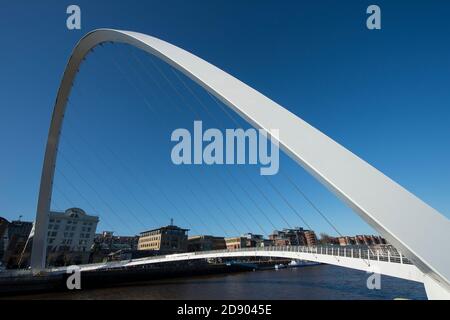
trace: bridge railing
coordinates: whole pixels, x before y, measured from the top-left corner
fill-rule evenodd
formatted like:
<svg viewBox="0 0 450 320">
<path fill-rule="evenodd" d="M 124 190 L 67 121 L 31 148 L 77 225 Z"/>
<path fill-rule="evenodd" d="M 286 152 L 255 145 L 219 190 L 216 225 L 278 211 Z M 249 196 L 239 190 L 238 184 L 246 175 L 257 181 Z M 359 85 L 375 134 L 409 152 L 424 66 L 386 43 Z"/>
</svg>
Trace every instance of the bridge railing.
<svg viewBox="0 0 450 320">
<path fill-rule="evenodd" d="M 404 264 L 412 264 L 409 260 L 393 247 L 378 247 L 340 246 L 271 246 L 267 247 L 255 247 L 235 249 L 229 249 L 206 251 L 191 252 L 178 254 L 160 255 L 122 261 L 113 261 L 100 263 L 86 264 L 82 268 L 88 268 L 90 267 L 103 269 L 110 269 L 125 268 L 131 262 L 141 262 L 161 260 L 173 258 L 193 256 L 197 255 L 214 254 L 237 252 L 252 252 L 256 251 L 283 252 L 300 252 L 315 255 L 327 255 L 350 258 L 381 261 L 386 262 Z M 31 274 L 31 270 L 8 270 L 10 271 L 0 273 L 0 276 L 21 275 Z M 56 272 L 65 272 L 67 267 L 50 267 L 45 271 Z"/>
<path fill-rule="evenodd" d="M 347 246 L 270 246 L 268 247 L 255 247 L 235 249 L 228 249 L 208 251 L 208 253 L 240 252 L 257 251 L 275 251 L 301 252 L 303 253 L 327 255 L 361 259 L 387 262 L 405 264 L 412 264 L 409 260 L 394 248 L 390 247 L 369 247 Z M 204 254 L 207 252 L 201 251 L 193 253 L 199 255 Z"/>
<path fill-rule="evenodd" d="M 342 246 L 271 246 L 267 247 L 256 247 L 233 249 L 229 249 L 206 251 L 190 252 L 178 254 L 160 255 L 147 257 L 125 261 L 114 261 L 82 265 L 84 268 L 95 267 L 101 267 L 102 269 L 119 268 L 126 267 L 123 263 L 134 262 L 142 262 L 181 256 L 213 254 L 236 252 L 265 251 L 274 252 L 299 252 L 317 255 L 328 255 L 342 257 L 381 261 L 393 263 L 408 264 L 412 264 L 411 262 L 393 247 L 376 247 Z M 54 268 L 49 268 L 48 270 L 53 272 L 64 271 L 67 267 L 58 267 Z"/>
</svg>

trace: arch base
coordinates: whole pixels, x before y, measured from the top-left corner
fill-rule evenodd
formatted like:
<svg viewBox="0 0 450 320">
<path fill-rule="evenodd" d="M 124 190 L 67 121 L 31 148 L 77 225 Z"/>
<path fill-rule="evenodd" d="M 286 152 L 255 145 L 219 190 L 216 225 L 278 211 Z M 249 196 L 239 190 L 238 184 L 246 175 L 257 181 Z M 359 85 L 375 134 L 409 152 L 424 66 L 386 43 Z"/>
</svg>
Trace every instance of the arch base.
<svg viewBox="0 0 450 320">
<path fill-rule="evenodd" d="M 429 300 L 450 300 L 450 291 L 433 279 L 428 276 L 424 276 L 424 284 L 426 293 Z"/>
</svg>

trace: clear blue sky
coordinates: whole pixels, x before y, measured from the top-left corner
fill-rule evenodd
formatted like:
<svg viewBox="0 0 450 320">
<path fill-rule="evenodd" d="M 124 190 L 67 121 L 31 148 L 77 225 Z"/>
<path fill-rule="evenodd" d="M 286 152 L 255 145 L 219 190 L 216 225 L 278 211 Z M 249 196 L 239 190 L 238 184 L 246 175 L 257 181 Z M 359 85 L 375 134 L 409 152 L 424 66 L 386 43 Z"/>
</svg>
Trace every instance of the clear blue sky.
<svg viewBox="0 0 450 320">
<path fill-rule="evenodd" d="M 66 7 L 73 2 L 56 1 L 3 1 L 0 5 L 0 167 L 0 215 L 12 220 L 21 215 L 27 220 L 34 219 L 44 148 L 56 91 L 66 62 L 73 47 L 82 35 L 95 28 L 107 27 L 138 31 L 155 36 L 188 50 L 230 73 L 284 106 L 345 146 L 417 195 L 445 215 L 450 217 L 450 89 L 449 3 L 442 1 L 375 1 L 382 9 L 382 31 L 370 31 L 365 28 L 366 9 L 373 1 L 86 1 L 75 1 L 82 9 L 82 31 L 68 31 L 65 25 Z M 305 225 L 260 175 L 257 167 L 175 167 L 170 161 L 170 132 L 179 127 L 191 128 L 193 120 L 201 119 L 207 127 L 233 128 L 233 124 L 205 93 L 194 84 L 184 80 L 221 123 L 215 123 L 169 68 L 140 51 L 120 45 L 107 45 L 90 55 L 77 79 L 67 114 L 56 175 L 53 208 L 62 209 L 75 205 L 102 217 L 98 230 L 112 229 L 120 234 L 131 234 L 168 223 L 171 216 L 179 226 L 193 229 L 191 233 L 233 234 L 246 231 L 261 232 L 283 227 Z M 288 158 L 283 155 L 279 170 L 294 179 L 343 234 L 373 233 L 369 226 Z M 269 178 L 299 211 L 309 225 L 318 232 L 335 233 L 331 227 L 314 212 L 282 175 Z M 155 70 L 155 64 L 170 82 Z M 148 107 L 158 109 L 157 117 Z"/>
</svg>

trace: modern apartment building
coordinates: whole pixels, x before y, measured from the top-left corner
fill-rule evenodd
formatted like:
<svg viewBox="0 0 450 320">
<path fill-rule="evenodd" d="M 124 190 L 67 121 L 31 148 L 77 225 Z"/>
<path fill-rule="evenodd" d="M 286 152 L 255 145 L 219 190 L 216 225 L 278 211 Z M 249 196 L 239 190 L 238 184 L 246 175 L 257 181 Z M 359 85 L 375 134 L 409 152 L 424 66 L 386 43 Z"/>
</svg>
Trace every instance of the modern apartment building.
<svg viewBox="0 0 450 320">
<path fill-rule="evenodd" d="M 310 230 L 305 230 L 304 233 L 305 238 L 307 247 L 308 246 L 317 246 L 318 242 L 317 237 L 314 231 Z"/>
<path fill-rule="evenodd" d="M 314 231 L 310 230 L 305 230 L 302 228 L 296 228 L 292 229 L 284 229 L 280 231 L 276 229 L 268 238 L 273 241 L 275 246 L 313 246 L 317 245 L 317 238 Z"/>
</svg>

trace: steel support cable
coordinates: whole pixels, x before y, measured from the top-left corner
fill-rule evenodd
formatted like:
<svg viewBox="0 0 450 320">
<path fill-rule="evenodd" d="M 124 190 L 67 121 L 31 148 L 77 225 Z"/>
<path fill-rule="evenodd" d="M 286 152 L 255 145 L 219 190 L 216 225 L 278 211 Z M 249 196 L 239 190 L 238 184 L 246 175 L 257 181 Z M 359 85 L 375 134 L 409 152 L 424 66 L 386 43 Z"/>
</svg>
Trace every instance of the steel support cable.
<svg viewBox="0 0 450 320">
<path fill-rule="evenodd" d="M 230 187 L 225 178 L 221 178 L 222 182 L 226 185 L 227 189 L 232 193 L 235 198 L 249 215 L 252 219 L 258 226 L 264 234 L 268 234 L 262 227 L 258 221 L 250 212 L 250 211 L 247 207 L 243 205 L 243 203 L 239 198 L 231 187 Z M 209 109 L 205 106 L 204 106 L 202 102 L 198 97 L 184 81 L 182 81 L 176 72 L 172 69 L 171 70 L 178 78 L 185 88 L 187 88 L 194 97 L 204 108 L 203 108 L 210 117 L 211 118 L 217 123 L 219 122 L 213 115 Z M 263 214 L 266 219 L 267 219 L 274 229 L 276 229 L 275 225 L 272 222 L 264 212 L 263 210 L 260 210 Z M 231 177 L 231 174 L 229 168 L 225 167 L 227 171 L 227 172 Z M 233 176 L 232 176 L 236 183 L 238 179 Z M 244 191 L 245 187 L 244 189 L 240 183 L 239 185 Z M 247 196 L 250 197 L 250 196 L 247 192 Z"/>
<path fill-rule="evenodd" d="M 146 225 L 135 215 L 133 210 L 119 197 L 118 197 L 116 193 L 112 188 L 103 178 L 99 178 L 99 176 L 95 170 L 90 166 L 88 166 L 93 175 L 100 181 L 105 185 L 116 198 L 132 215 L 142 226 Z M 126 190 L 133 198 L 138 204 L 150 217 L 156 225 L 158 224 L 157 220 L 156 220 L 151 212 L 144 206 L 142 204 L 136 197 L 129 189 L 124 187 L 124 182 L 115 175 L 113 174 L 111 175 L 117 180 L 118 184 L 122 186 L 123 190 Z M 113 171 L 103 159 L 98 154 L 96 150 L 86 143 L 91 149 L 91 150 L 102 163 L 107 170 L 111 173 L 113 173 Z M 82 154 L 78 152 L 78 151 L 66 136 L 62 135 L 67 145 L 77 154 Z"/>
<path fill-rule="evenodd" d="M 280 196 L 286 204 L 301 220 L 310 230 L 312 230 L 311 226 L 307 223 L 303 217 L 299 214 L 297 209 L 291 204 L 283 194 L 283 193 L 279 191 L 267 177 L 265 177 L 265 179 L 276 193 Z"/>
<path fill-rule="evenodd" d="M 195 179 L 197 178 L 188 170 L 186 170 L 193 181 L 194 180 L 200 187 L 200 188 L 204 189 L 204 192 L 208 197 L 212 203 L 216 203 L 216 202 L 209 192 L 200 181 L 199 179 Z M 220 212 L 227 220 L 233 228 L 238 234 L 242 234 L 241 233 L 237 227 L 235 225 L 229 218 L 228 216 L 218 204 L 217 207 L 217 208 Z"/>
<path fill-rule="evenodd" d="M 191 188 L 187 188 L 187 189 L 195 199 L 199 205 L 200 204 L 202 206 L 205 212 L 209 212 L 211 211 L 197 195 Z M 213 219 L 217 224 L 224 234 L 224 235 L 228 237 L 229 235 L 227 231 L 225 230 L 221 224 L 217 222 L 217 220 L 213 218 Z"/>
<path fill-rule="evenodd" d="M 152 184 L 153 188 L 159 191 L 163 196 L 166 200 L 168 202 L 173 206 L 175 206 L 175 205 L 169 197 L 163 190 L 164 189 L 160 188 L 154 184 Z M 203 220 L 194 210 L 190 209 L 190 210 L 200 221 L 206 228 L 207 230 L 207 227 Z M 221 225 L 220 225 L 216 219 L 213 219 L 213 221 L 223 230 L 221 231 L 225 231 Z M 187 200 L 180 196 L 180 197 L 183 201 L 183 202 L 187 204 Z M 201 202 L 199 198 L 197 196 L 197 202 Z M 192 193 L 193 193 L 192 189 L 187 189 Z M 177 209 L 178 212 L 181 212 L 180 209 Z M 147 180 L 151 181 L 153 180 L 149 179 Z M 150 194 L 148 191 L 146 192 L 149 194 Z M 190 205 L 189 208 L 192 208 Z M 209 211 L 211 210 L 207 210 L 205 211 Z M 146 176 L 148 175 L 146 174 L 145 174 Z"/>
<path fill-rule="evenodd" d="M 137 92 L 144 97 L 146 97 L 145 96 L 135 84 L 130 80 L 119 66 L 119 64 L 113 57 L 113 65 L 115 65 L 117 69 L 123 78 L 125 78 L 130 85 L 134 87 Z M 163 118 L 160 118 L 160 115 L 150 106 L 148 106 L 148 109 L 157 117 L 164 122 L 165 122 Z M 144 99 L 145 103 L 148 104 L 148 100 L 146 99 Z M 226 217 L 230 224 L 232 224 L 232 222 Z M 170 199 L 169 200 L 167 196 L 165 196 L 169 202 L 171 202 Z M 190 224 L 184 217 L 183 215 L 183 219 L 189 223 L 187 224 Z"/>
<path fill-rule="evenodd" d="M 164 71 L 159 68 L 157 64 L 152 60 L 154 59 L 150 59 L 150 61 L 153 66 L 157 71 L 165 80 L 169 85 L 181 99 L 183 103 L 187 106 L 197 119 L 201 119 L 201 117 L 199 113 L 188 103 L 187 104 L 183 96 L 172 82 L 167 76 Z M 182 112 L 182 110 L 179 111 Z"/>
<path fill-rule="evenodd" d="M 111 230 L 112 226 L 107 220 L 104 220 L 104 216 L 99 214 L 99 212 L 85 196 L 80 192 L 78 188 L 76 188 L 73 184 L 69 182 L 71 184 L 69 184 L 79 195 L 88 205 L 92 210 L 92 212 L 100 218 L 102 222 L 104 222 Z M 54 185 L 55 190 L 62 195 L 65 200 L 72 205 L 70 206 L 72 207 L 77 207 L 71 199 L 56 185 Z M 59 211 L 64 211 L 60 209 L 58 209 L 55 205 L 55 208 Z M 68 181 L 67 180 L 67 178 L 63 175 L 64 180 Z"/>
<path fill-rule="evenodd" d="M 275 185 L 269 181 L 267 177 L 264 178 L 268 181 L 272 189 L 276 191 L 276 192 L 283 200 L 309 229 L 312 229 L 300 213 L 294 207 L 282 194 Z M 248 178 L 256 189 L 257 189 L 275 211 L 279 213 L 285 223 L 289 226 L 289 224 L 281 213 L 273 204 L 267 197 L 263 191 L 256 185 L 252 179 L 247 175 Z M 198 96 L 185 82 L 174 70 L 172 70 L 178 78 L 197 100 L 201 104 L 205 110 L 209 110 L 208 109 L 203 102 Z M 242 128 L 242 126 L 232 117 L 231 117 L 229 113 L 224 110 L 224 108 L 221 108 L 234 123 L 237 127 Z M 212 116 L 217 123 L 219 120 L 210 113 L 211 118 Z"/>
<path fill-rule="evenodd" d="M 160 92 L 164 92 L 164 94 L 168 97 L 172 104 L 177 110 L 181 112 L 182 110 L 178 106 L 173 99 L 173 96 L 167 93 L 167 90 L 164 90 L 163 86 L 153 77 L 152 73 L 148 72 L 148 68 L 146 67 L 142 61 L 135 53 L 130 47 L 129 50 L 131 55 L 134 59 L 141 67 L 145 75 L 159 88 Z"/>
<path fill-rule="evenodd" d="M 160 68 L 158 68 L 156 64 L 151 60 L 150 60 L 155 69 L 156 69 L 169 84 L 177 94 L 183 102 L 184 103 L 188 106 L 192 113 L 193 113 L 200 119 L 199 113 L 193 108 L 191 107 L 190 103 L 187 102 L 183 94 L 181 94 L 179 90 L 173 85 L 169 79 Z M 219 180 L 225 181 L 225 179 L 221 178 L 218 174 Z M 258 224 L 257 220 L 252 217 L 254 216 L 251 216 L 254 221 Z M 269 218 L 269 222 L 270 222 L 273 227 L 274 225 L 270 219 Z M 210 113 L 209 109 L 208 111 L 207 109 L 207 113 Z M 242 218 L 236 213 L 240 218 L 242 221 Z M 268 219 L 267 215 L 263 215 Z M 234 193 L 231 188 L 230 190 Z M 247 192 L 248 196 L 251 196 L 248 194 Z M 233 195 L 237 197 L 235 194 Z M 227 170 L 228 172 L 228 167 Z"/>
<path fill-rule="evenodd" d="M 57 211 L 58 211 L 62 212 L 63 210 L 62 208 L 64 207 L 60 206 L 60 203 L 54 199 L 52 199 L 52 205 L 51 203 L 52 208 L 53 208 Z M 69 206 L 72 207 L 74 206 Z"/>
<path fill-rule="evenodd" d="M 124 72 L 121 68 L 119 64 L 114 57 L 111 57 L 112 64 L 113 64 L 125 80 L 125 81 L 129 83 L 129 84 L 137 93 L 137 94 L 143 98 L 146 108 L 153 112 L 156 112 L 151 105 L 147 99 L 147 98 L 137 86 L 127 77 L 126 77 Z"/>
<path fill-rule="evenodd" d="M 134 233 L 133 232 L 129 225 L 110 207 L 108 203 L 103 200 L 103 199 L 90 184 L 85 182 L 94 193 L 96 193 L 97 196 L 110 210 L 126 228 L 132 233 Z M 65 175 L 60 169 L 56 168 L 56 169 L 60 175 L 64 178 L 69 185 L 70 186 L 80 194 L 82 193 L 76 190 L 78 190 L 73 184 Z"/>
<path fill-rule="evenodd" d="M 205 230 L 205 231 L 209 231 L 208 227 L 204 222 L 202 218 L 200 216 L 193 208 L 185 198 L 181 195 L 179 195 L 179 198 L 183 201 L 184 205 L 188 208 L 191 213 L 196 216 L 197 220 L 198 218 L 199 220 L 203 226 Z"/>
<path fill-rule="evenodd" d="M 140 90 L 129 78 L 125 76 L 125 74 L 120 67 L 119 63 L 112 57 L 111 59 L 116 68 L 124 79 L 135 89 L 138 94 L 143 96 L 146 104 L 147 109 L 154 114 L 155 112 L 153 108 L 149 103 L 144 94 Z M 153 186 L 156 190 L 163 194 L 164 198 L 171 204 L 180 215 L 188 224 L 192 230 L 195 230 L 191 223 L 181 214 L 181 210 L 177 207 L 175 205 L 162 190 L 162 189 L 155 185 Z M 144 191 L 144 192 L 151 196 L 153 199 L 153 195 L 150 195 L 149 191 L 139 183 L 138 183 L 139 179 L 138 180 L 134 174 L 135 180 Z M 156 204 L 163 213 L 168 217 L 169 217 L 168 213 L 160 206 L 158 202 L 155 201 Z M 116 157 L 119 161 L 121 159 L 108 147 L 109 151 Z M 194 211 L 194 215 L 198 218 L 199 216 Z M 124 166 L 123 161 L 120 161 L 123 167 Z M 204 223 L 203 223 L 207 230 L 208 229 Z M 85 139 L 85 143 L 89 145 L 86 141 Z M 131 171 L 129 168 L 128 170 L 130 173 Z M 149 181 L 154 181 L 150 179 Z M 203 219 L 198 219 L 201 220 Z"/>
<path fill-rule="evenodd" d="M 227 204 L 230 209 L 231 207 L 231 211 L 235 212 L 237 215 L 237 211 L 235 206 L 233 205 L 232 205 L 231 201 L 226 201 L 226 205 Z M 244 219 L 241 219 L 241 221 L 243 224 L 243 225 L 247 231 L 248 232 L 250 232 L 251 228 L 250 227 Z"/>
<path fill-rule="evenodd" d="M 217 120 L 208 109 L 204 106 L 202 101 L 198 97 L 192 90 L 179 76 L 172 68 L 171 70 L 182 83 L 204 108 L 208 115 L 212 118 L 217 122 Z M 282 194 L 276 188 L 271 182 L 270 184 L 271 186 L 283 200 L 294 212 L 303 222 L 308 228 L 312 229 L 306 221 Z M 183 101 L 185 101 L 184 98 L 174 85 L 170 81 L 166 75 L 156 65 L 153 61 L 151 61 L 154 66 L 157 70 L 164 78 L 179 96 L 183 98 Z M 267 197 L 256 185 L 253 181 L 251 181 L 253 185 L 257 188 L 272 208 L 279 213 L 285 223 L 289 225 L 286 219 L 281 214 L 278 210 Z M 131 52 L 131 54 L 134 58 L 137 63 L 144 67 L 143 63 L 134 55 L 134 52 Z M 227 116 L 231 119 L 236 123 L 237 123 L 235 119 L 226 111 Z M 191 111 L 198 115 L 191 107 Z M 186 104 L 189 106 L 190 107 L 190 104 Z M 214 100 L 216 103 L 218 101 Z M 269 180 L 266 178 L 267 182 Z M 146 68 L 143 69 L 146 70 Z M 150 109 L 153 110 L 153 108 Z"/>
<path fill-rule="evenodd" d="M 326 216 L 314 203 L 306 194 L 306 193 L 302 191 L 298 184 L 294 182 L 291 178 L 282 171 L 281 172 L 282 176 L 287 180 L 289 181 L 289 182 L 294 188 L 310 205 L 325 221 L 338 235 L 342 236 L 342 234 L 340 233 L 336 227 Z M 208 92 L 207 93 L 210 97 L 227 115 L 235 124 L 239 125 L 238 121 L 233 116 L 226 108 L 223 108 L 222 104 L 213 96 Z"/>
<path fill-rule="evenodd" d="M 268 235 L 270 233 L 267 233 L 259 222 L 254 217 L 250 210 L 244 204 L 241 200 L 235 193 L 230 186 L 226 180 L 227 179 L 223 179 L 223 180 L 225 183 L 224 184 L 229 191 L 240 205 L 252 219 L 257 225 L 264 235 Z"/>
<path fill-rule="evenodd" d="M 58 186 L 54 184 L 53 186 L 53 190 L 62 195 L 62 196 L 67 203 L 66 209 L 67 208 L 73 207 L 77 207 L 77 205 L 61 190 Z M 52 202 L 55 202 L 54 198 L 52 196 Z M 54 207 L 58 210 L 58 208 Z"/>
<path fill-rule="evenodd" d="M 219 120 L 209 111 L 207 107 L 204 103 L 198 96 L 186 83 L 179 75 L 175 70 L 171 69 L 171 71 L 175 74 L 178 79 L 183 85 L 199 103 L 202 107 L 215 122 L 219 125 L 219 124 L 224 125 L 222 124 L 224 123 Z M 249 174 L 244 170 L 242 170 L 242 171 L 246 177 L 251 183 L 258 191 L 263 197 L 271 207 L 282 219 L 287 226 L 291 228 L 290 224 L 289 223 L 278 209 L 261 189 L 253 180 Z"/>
<path fill-rule="evenodd" d="M 153 215 L 142 203 L 129 189 L 124 187 L 125 183 L 119 178 L 115 177 L 116 179 L 123 188 L 127 190 L 136 202 L 146 213 L 150 215 L 154 223 L 157 225 L 160 223 L 153 217 Z M 84 141 L 84 143 L 90 147 L 94 154 L 103 164 L 111 172 L 113 171 L 106 162 L 90 144 L 79 134 L 79 138 Z M 168 213 L 158 202 L 154 201 L 159 210 L 165 215 L 168 220 L 172 217 Z M 147 190 L 147 189 L 141 186 L 144 192 L 148 194 L 152 198 L 154 197 Z M 186 222 L 188 223 L 192 230 L 195 230 L 188 220 L 181 215 Z M 68 143 L 68 144 L 72 149 L 76 150 L 74 146 Z M 119 200 L 124 206 L 128 207 L 123 201 Z M 66 137 L 65 139 L 66 143 L 68 140 Z M 145 224 L 142 225 L 145 226 Z"/>
<path fill-rule="evenodd" d="M 234 224 L 224 212 L 220 206 L 217 206 L 217 208 L 224 216 L 227 220 L 238 233 L 240 232 L 238 230 Z M 163 72 L 155 65 L 154 65 L 157 69 L 158 71 L 164 78 L 175 91 L 176 92 L 180 95 L 180 94 Z M 200 184 L 198 180 L 188 171 L 192 178 L 193 179 L 203 188 L 202 184 Z M 188 105 L 191 110 L 194 114 L 198 114 L 195 109 L 193 109 Z M 126 77 L 123 71 L 119 68 L 119 72 L 121 72 L 123 77 Z M 213 203 L 215 203 L 214 199 L 210 196 L 210 201 L 211 199 Z M 204 193 L 209 194 L 206 190 L 208 189 L 204 188 Z M 156 116 L 159 116 L 158 113 L 155 112 Z M 115 63 L 116 67 L 119 64 Z M 241 219 L 239 216 L 238 217 Z"/>
<path fill-rule="evenodd" d="M 238 186 L 243 190 L 247 197 L 253 204 L 258 210 L 269 222 L 275 231 L 277 228 L 272 221 L 267 215 L 263 209 L 262 209 L 258 203 L 251 195 L 248 191 L 241 183 L 231 172 L 230 170 L 227 170 L 229 175 L 233 178 Z"/>
<path fill-rule="evenodd" d="M 113 190 L 107 183 L 103 182 L 108 189 L 112 192 L 115 197 L 126 209 L 137 222 L 144 227 L 146 226 L 137 216 L 131 208 L 119 197 L 117 195 Z M 77 175 L 81 176 L 81 175 L 70 160 L 62 154 L 61 155 L 66 162 L 71 166 L 73 170 L 77 172 Z"/>
<path fill-rule="evenodd" d="M 72 167 L 75 172 L 82 180 L 95 194 L 113 214 L 118 217 L 121 222 L 126 226 L 129 231 L 133 231 L 132 230 L 126 222 L 121 218 L 119 218 L 120 216 L 109 204 L 90 183 L 86 180 L 72 164 L 60 153 L 58 154 Z M 59 173 L 64 177 L 65 177 L 64 173 L 60 170 L 58 170 Z M 69 184 L 71 184 L 69 180 Z M 66 180 L 68 180 L 67 177 Z"/>
<path fill-rule="evenodd" d="M 137 93 L 143 97 L 146 105 L 147 109 L 158 116 L 158 115 L 148 101 L 145 96 L 139 88 L 128 78 L 120 67 L 120 64 L 113 58 L 115 57 L 111 57 L 111 59 L 116 68 L 124 79 L 135 89 Z M 195 230 L 195 229 L 186 218 L 182 215 L 182 217 L 191 227 L 191 229 Z M 167 196 L 165 196 L 168 201 L 173 205 L 173 204 Z M 156 203 L 160 209 L 164 211 L 159 205 L 157 202 Z M 158 188 L 155 189 L 159 190 L 160 192 L 162 191 Z"/>
<path fill-rule="evenodd" d="M 120 64 L 112 57 L 111 59 L 113 63 L 116 67 L 119 72 L 122 76 L 136 91 L 136 92 L 144 98 L 145 106 L 146 104 L 147 109 L 153 113 L 157 113 L 155 111 L 145 96 L 139 88 L 139 87 L 132 82 L 129 78 L 125 76 L 125 74 L 120 67 Z M 132 195 L 135 200 L 144 210 L 148 212 L 148 211 L 137 198 L 133 193 Z M 155 201 L 156 204 L 163 213 L 170 219 L 170 215 Z M 181 216 L 190 227 L 191 229 L 195 231 L 195 229 L 189 221 L 182 214 Z M 102 162 L 107 166 L 106 162 L 100 157 L 97 155 Z M 144 188 L 143 189 L 148 195 L 148 191 Z M 176 209 L 177 211 L 181 213 L 180 209 Z M 160 188 L 155 188 L 161 192 Z M 168 199 L 170 204 L 174 204 Z M 85 141 L 86 144 L 89 145 L 86 140 Z M 130 192 L 131 193 L 132 192 L 128 190 L 128 192 Z M 94 151 L 95 153 L 95 149 L 93 149 Z M 117 155 L 116 158 L 118 158 Z"/>
<path fill-rule="evenodd" d="M 285 178 L 289 181 L 294 188 L 310 205 L 327 223 L 327 224 L 331 226 L 338 235 L 342 237 L 342 235 L 335 226 L 326 216 L 314 203 L 300 188 L 288 175 L 282 173 Z"/>
<path fill-rule="evenodd" d="M 120 158 L 109 146 L 105 145 L 104 145 L 107 149 L 118 161 L 127 172 L 133 177 L 133 181 L 135 181 L 144 191 L 148 191 L 147 190 L 141 183 L 138 177 Z M 170 199 L 164 191 L 162 187 L 161 188 L 152 183 L 153 188 L 159 191 L 163 196 L 172 206 L 179 214 L 188 223 L 192 229 L 195 229 L 189 221 L 185 219 L 181 212 L 181 211 Z M 206 226 L 202 221 L 200 217 L 194 212 L 193 212 L 197 219 L 199 219 L 205 228 Z M 151 179 L 149 179 L 149 181 L 154 181 Z M 146 193 L 150 195 L 150 194 L 151 193 L 147 192 Z"/>
</svg>

